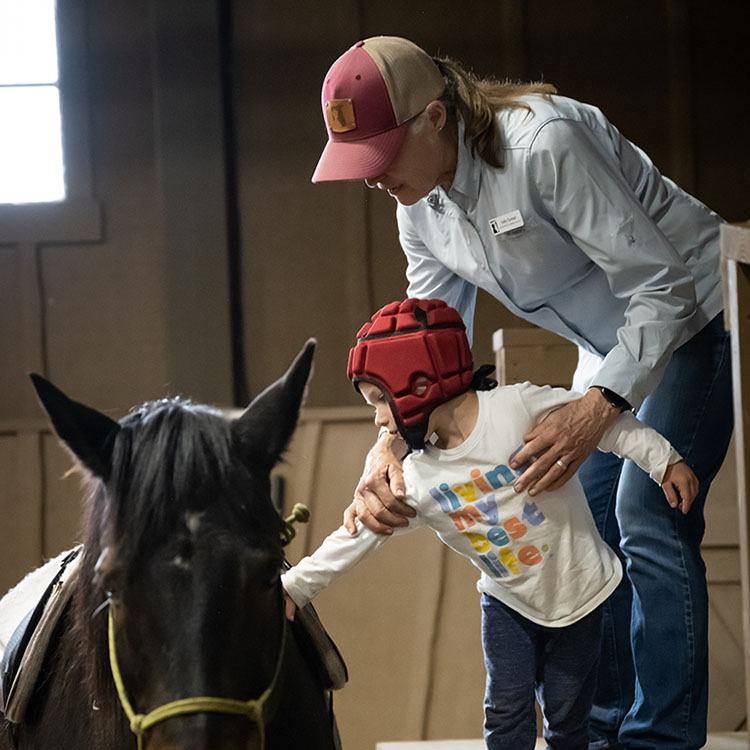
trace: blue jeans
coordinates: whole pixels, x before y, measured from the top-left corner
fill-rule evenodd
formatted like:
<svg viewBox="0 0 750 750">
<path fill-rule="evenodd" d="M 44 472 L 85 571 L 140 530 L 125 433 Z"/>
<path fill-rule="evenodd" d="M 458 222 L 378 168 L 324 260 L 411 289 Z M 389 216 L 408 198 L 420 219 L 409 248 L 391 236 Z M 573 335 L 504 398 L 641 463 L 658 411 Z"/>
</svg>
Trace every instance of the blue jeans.
<svg viewBox="0 0 750 750">
<path fill-rule="evenodd" d="M 588 740 L 588 718 L 593 698 L 601 632 L 601 607 L 570 626 L 559 628 L 544 627 L 533 623 L 487 594 L 481 597 L 482 615 L 482 639 L 487 675 L 485 697 L 485 742 L 489 750 L 533 750 L 536 740 L 535 693 L 544 715 L 544 736 L 551 750 L 579 750 L 586 748 Z"/>
<path fill-rule="evenodd" d="M 706 739 L 707 690 L 707 639 L 708 609 L 705 567 L 699 550 L 704 531 L 704 505 L 709 486 L 725 458 L 733 426 L 729 340 L 720 315 L 675 352 L 659 386 L 644 402 L 637 416 L 670 440 L 700 480 L 700 491 L 687 517 L 669 507 L 659 486 L 632 463 L 597 451 L 578 471 L 599 530 L 624 563 L 628 574 L 604 606 L 604 628 L 597 689 L 590 724 L 591 748 L 606 748 L 618 742 L 628 748 L 690 749 L 702 747 Z"/>
</svg>

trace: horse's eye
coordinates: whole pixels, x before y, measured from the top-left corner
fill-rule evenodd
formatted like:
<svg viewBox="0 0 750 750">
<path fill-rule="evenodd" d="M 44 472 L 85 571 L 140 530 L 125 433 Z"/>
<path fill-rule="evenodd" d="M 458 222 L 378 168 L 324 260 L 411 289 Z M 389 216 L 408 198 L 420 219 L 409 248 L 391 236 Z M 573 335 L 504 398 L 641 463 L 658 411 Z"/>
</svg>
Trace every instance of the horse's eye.
<svg viewBox="0 0 750 750">
<path fill-rule="evenodd" d="M 192 567 L 192 563 L 195 550 L 191 540 L 186 538 L 182 538 L 176 541 L 175 547 L 169 551 L 171 555 L 168 558 L 169 563 L 177 569 L 189 571 Z"/>
<path fill-rule="evenodd" d="M 191 570 L 191 566 L 190 559 L 178 554 L 172 558 L 171 563 L 174 567 L 180 570 L 189 571 Z"/>
<path fill-rule="evenodd" d="M 102 551 L 95 565 L 93 581 L 94 585 L 105 590 L 108 598 L 115 598 L 115 594 L 120 586 L 121 573 L 120 568 L 114 561 L 114 556 L 109 548 L 105 547 Z"/>
</svg>

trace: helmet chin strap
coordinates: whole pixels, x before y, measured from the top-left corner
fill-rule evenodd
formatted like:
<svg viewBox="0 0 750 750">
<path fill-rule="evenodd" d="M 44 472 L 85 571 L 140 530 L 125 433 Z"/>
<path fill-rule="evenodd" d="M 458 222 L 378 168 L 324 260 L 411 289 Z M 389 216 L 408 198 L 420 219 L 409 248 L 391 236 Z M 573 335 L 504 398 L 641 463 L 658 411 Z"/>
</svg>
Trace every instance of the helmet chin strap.
<svg viewBox="0 0 750 750">
<path fill-rule="evenodd" d="M 425 446 L 425 438 L 432 409 L 425 413 L 422 420 L 417 424 L 412 424 L 410 427 L 405 425 L 389 392 L 384 390 L 385 395 L 389 402 L 394 419 L 398 428 L 399 433 L 404 440 L 411 451 L 419 450 L 423 450 Z"/>
<path fill-rule="evenodd" d="M 400 431 L 401 434 L 408 447 L 413 451 L 418 450 L 423 450 L 426 444 L 425 439 L 425 430 L 416 429 L 412 428 L 403 432 Z"/>
</svg>

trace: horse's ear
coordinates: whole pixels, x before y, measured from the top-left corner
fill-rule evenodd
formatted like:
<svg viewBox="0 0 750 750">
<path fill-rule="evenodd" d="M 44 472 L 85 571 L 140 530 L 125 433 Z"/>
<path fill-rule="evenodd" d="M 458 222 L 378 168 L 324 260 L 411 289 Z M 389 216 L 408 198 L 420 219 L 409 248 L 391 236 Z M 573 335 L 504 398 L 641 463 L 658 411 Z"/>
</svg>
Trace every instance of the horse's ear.
<svg viewBox="0 0 750 750">
<path fill-rule="evenodd" d="M 117 422 L 89 407 L 72 400 L 47 380 L 33 372 L 30 376 L 40 401 L 47 413 L 58 436 L 75 456 L 95 475 L 105 480 L 109 478 L 115 437 L 120 428 Z"/>
<path fill-rule="evenodd" d="M 251 457 L 260 461 L 270 469 L 278 460 L 286 447 L 294 431 L 310 374 L 316 343 L 316 339 L 309 339 L 284 375 L 258 395 L 235 422 L 233 428 L 236 438 Z"/>
</svg>

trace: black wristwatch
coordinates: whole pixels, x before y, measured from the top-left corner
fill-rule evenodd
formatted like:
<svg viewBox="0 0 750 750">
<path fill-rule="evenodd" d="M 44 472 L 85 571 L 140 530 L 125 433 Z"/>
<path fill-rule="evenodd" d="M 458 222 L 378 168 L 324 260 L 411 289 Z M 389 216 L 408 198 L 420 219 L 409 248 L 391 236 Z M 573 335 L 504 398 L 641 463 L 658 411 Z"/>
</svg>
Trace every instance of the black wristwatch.
<svg viewBox="0 0 750 750">
<path fill-rule="evenodd" d="M 603 386 L 593 385 L 592 387 L 599 390 L 607 401 L 622 412 L 628 411 L 632 411 L 632 407 L 627 400 L 610 389 Z"/>
</svg>

